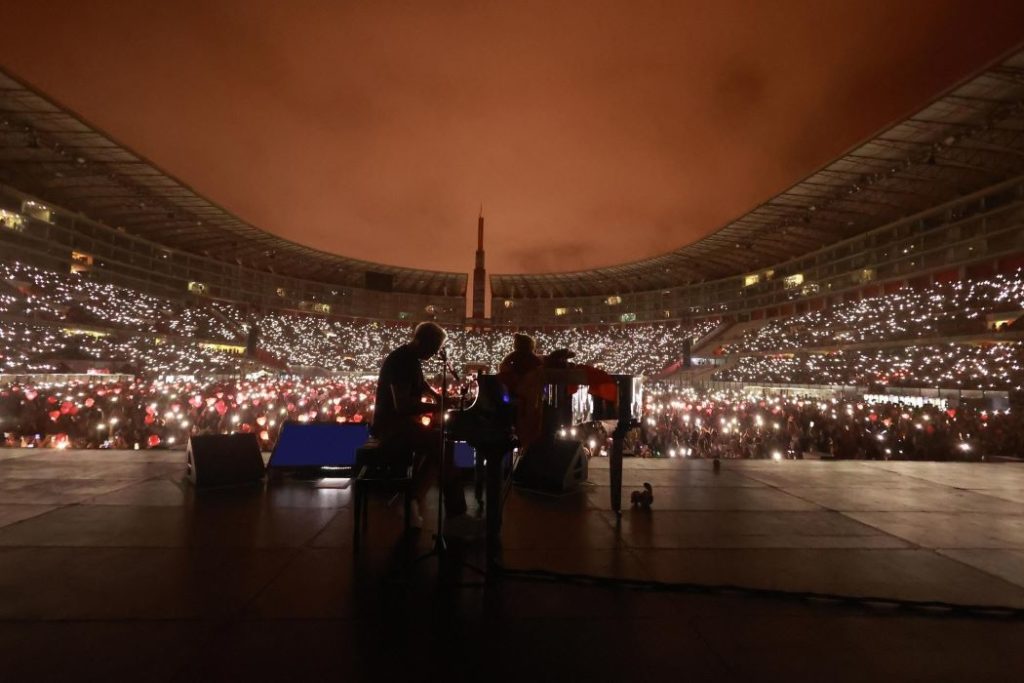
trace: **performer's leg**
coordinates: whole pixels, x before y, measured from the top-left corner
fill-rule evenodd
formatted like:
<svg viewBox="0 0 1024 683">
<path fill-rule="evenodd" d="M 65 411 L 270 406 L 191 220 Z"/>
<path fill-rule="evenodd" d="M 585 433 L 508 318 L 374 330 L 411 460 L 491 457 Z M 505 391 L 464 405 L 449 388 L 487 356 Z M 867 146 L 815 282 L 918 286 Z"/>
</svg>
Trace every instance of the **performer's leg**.
<svg viewBox="0 0 1024 683">
<path fill-rule="evenodd" d="M 434 471 L 436 458 L 430 458 L 429 444 L 422 433 L 424 430 L 409 426 L 393 431 L 384 442 L 389 451 L 400 453 L 412 452 L 412 480 L 411 485 L 413 497 L 417 504 L 420 513 L 426 509 L 425 504 L 430 487 L 435 480 Z"/>
<path fill-rule="evenodd" d="M 416 428 L 405 435 L 416 455 L 412 486 L 415 497 L 422 511 L 424 506 L 431 484 L 438 480 L 438 468 L 440 461 L 441 446 L 439 433 L 435 430 Z M 445 449 L 444 481 L 440 483 L 444 491 L 445 512 L 450 517 L 466 514 L 467 506 L 459 470 L 455 467 L 453 449 Z"/>
<path fill-rule="evenodd" d="M 433 474 L 435 468 L 433 460 L 426 453 L 420 452 L 415 452 L 412 482 L 412 487 L 413 495 L 421 512 L 426 509 L 426 501 L 431 485 L 435 478 Z"/>
</svg>

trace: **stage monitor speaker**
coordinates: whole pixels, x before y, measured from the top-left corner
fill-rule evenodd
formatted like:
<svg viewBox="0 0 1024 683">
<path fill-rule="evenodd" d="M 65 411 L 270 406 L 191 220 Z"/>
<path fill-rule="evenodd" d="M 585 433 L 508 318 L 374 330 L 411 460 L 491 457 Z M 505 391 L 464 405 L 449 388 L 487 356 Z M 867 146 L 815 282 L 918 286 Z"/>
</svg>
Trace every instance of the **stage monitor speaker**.
<svg viewBox="0 0 1024 683">
<path fill-rule="evenodd" d="M 283 426 L 268 464 L 270 469 L 299 468 L 354 467 L 356 449 L 363 445 L 369 437 L 368 426 L 364 423 L 348 423 L 326 422 L 304 423 L 288 421 Z"/>
<path fill-rule="evenodd" d="M 224 435 L 195 435 L 190 437 L 186 451 L 186 459 L 189 479 L 198 487 L 221 486 L 251 483 L 261 480 L 266 472 L 257 436 L 251 433 L 237 433 Z"/>
<path fill-rule="evenodd" d="M 557 440 L 552 444 L 535 444 L 520 458 L 515 471 L 514 481 L 525 488 L 555 493 L 563 493 L 577 489 L 588 477 L 588 461 L 581 442 L 572 440 Z"/>
</svg>

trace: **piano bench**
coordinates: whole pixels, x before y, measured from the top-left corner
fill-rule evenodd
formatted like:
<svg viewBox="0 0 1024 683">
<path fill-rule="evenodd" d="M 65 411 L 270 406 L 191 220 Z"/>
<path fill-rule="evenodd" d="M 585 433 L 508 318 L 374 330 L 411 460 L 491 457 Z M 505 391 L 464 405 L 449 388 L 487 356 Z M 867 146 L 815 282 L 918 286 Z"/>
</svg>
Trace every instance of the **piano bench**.
<svg viewBox="0 0 1024 683">
<path fill-rule="evenodd" d="M 411 520 L 413 454 L 411 450 L 384 446 L 378 439 L 371 437 L 365 444 L 356 449 L 356 460 L 353 478 L 353 549 L 358 552 L 362 536 L 366 533 L 368 525 L 368 497 L 369 489 L 374 488 L 393 490 L 397 489 L 404 497 L 404 530 L 409 531 Z"/>
</svg>

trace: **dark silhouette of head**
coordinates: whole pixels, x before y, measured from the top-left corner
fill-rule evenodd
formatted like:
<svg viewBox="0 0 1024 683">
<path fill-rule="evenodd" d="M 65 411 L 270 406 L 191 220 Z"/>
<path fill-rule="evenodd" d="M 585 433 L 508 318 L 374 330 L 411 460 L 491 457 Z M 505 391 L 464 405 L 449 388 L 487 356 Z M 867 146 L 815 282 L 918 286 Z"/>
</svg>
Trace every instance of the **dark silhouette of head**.
<svg viewBox="0 0 1024 683">
<path fill-rule="evenodd" d="M 447 335 L 445 331 L 438 325 L 432 322 L 421 322 L 415 329 L 412 341 L 412 345 L 416 350 L 418 357 L 423 360 L 430 358 L 436 354 L 442 347 Z"/>
</svg>

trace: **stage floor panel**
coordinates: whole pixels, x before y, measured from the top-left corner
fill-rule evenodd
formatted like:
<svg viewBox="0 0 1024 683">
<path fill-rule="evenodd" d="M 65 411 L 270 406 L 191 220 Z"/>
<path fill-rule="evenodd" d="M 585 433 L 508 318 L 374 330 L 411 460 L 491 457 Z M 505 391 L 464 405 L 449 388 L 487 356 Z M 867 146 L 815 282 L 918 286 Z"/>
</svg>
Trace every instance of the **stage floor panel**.
<svg viewBox="0 0 1024 683">
<path fill-rule="evenodd" d="M 402 537 L 400 506 L 372 500 L 367 548 L 353 560 L 350 482 L 267 481 L 264 485 L 198 492 L 186 481 L 182 452 L 0 450 L 0 675 L 6 680 L 146 677 L 150 681 L 232 677 L 233 669 L 257 680 L 341 672 L 384 680 L 406 676 L 398 662 L 423 657 L 452 677 L 480 680 L 451 646 L 460 638 L 473 644 L 476 665 L 504 656 L 501 637 L 530 646 L 550 677 L 517 660 L 490 679 L 591 677 L 687 676 L 692 679 L 825 675 L 840 680 L 871 674 L 945 678 L 947 673 L 1011 680 L 1024 664 L 1024 653 L 1011 643 L 1024 636 L 1024 623 L 885 612 L 734 595 L 658 593 L 573 585 L 502 581 L 497 588 L 453 587 L 449 571 L 438 576 L 434 559 L 410 566 L 408 559 L 431 548 L 430 529 Z M 507 502 L 502 556 L 505 566 L 633 579 L 1024 608 L 1024 464 L 819 461 L 723 461 L 720 473 L 702 460 L 625 460 L 623 501 L 646 480 L 656 496 L 651 510 L 626 507 L 620 519 L 610 511 L 607 460 L 595 459 L 583 490 L 560 497 L 513 490 Z M 452 558 L 480 566 L 481 545 L 452 539 Z M 319 653 L 333 642 L 339 659 Z"/>
</svg>

